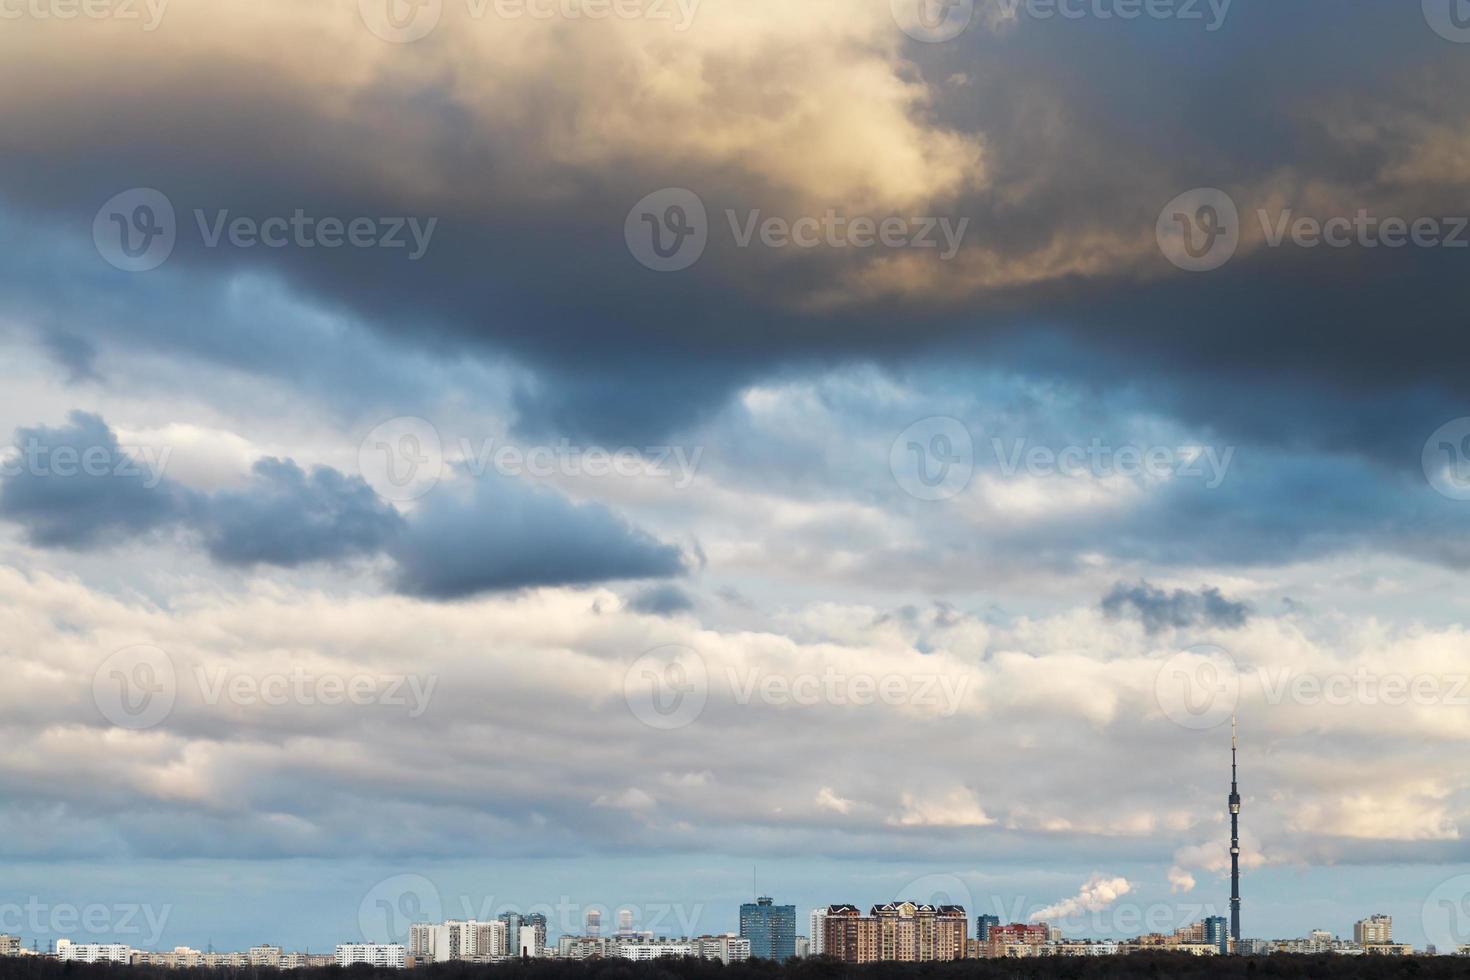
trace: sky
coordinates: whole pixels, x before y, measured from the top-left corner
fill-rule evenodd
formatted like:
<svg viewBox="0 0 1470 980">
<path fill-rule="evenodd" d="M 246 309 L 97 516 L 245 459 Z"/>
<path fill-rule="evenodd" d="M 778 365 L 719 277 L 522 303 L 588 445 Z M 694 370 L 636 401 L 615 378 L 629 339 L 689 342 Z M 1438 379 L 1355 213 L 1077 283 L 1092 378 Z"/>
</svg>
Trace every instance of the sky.
<svg viewBox="0 0 1470 980">
<path fill-rule="evenodd" d="M 223 949 L 401 938 L 410 919 L 544 910 L 554 936 L 622 907 L 660 934 L 731 931 L 754 892 L 809 908 L 940 898 L 1098 938 L 1169 930 L 1228 907 L 1230 717 L 1240 724 L 1245 935 L 1277 939 L 1389 912 L 1403 942 L 1470 943 L 1470 779 L 1458 762 L 1470 739 L 1470 397 L 1464 264 L 1470 256 L 1470 12 L 1460 0 L 1352 5 L 1313 0 L 323 0 L 0 0 L 0 594 L 0 929 L 44 947 L 60 938 Z"/>
</svg>

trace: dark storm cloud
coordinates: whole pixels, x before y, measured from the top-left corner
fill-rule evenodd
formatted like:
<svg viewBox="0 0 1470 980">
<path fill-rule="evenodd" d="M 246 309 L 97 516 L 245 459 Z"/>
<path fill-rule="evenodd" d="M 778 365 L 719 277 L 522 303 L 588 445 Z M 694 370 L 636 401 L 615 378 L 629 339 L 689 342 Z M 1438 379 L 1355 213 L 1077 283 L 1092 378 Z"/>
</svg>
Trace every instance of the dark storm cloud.
<svg viewBox="0 0 1470 980">
<path fill-rule="evenodd" d="M 458 599 L 486 593 L 541 586 L 585 585 L 606 580 L 668 578 L 684 574 L 684 561 L 679 551 L 632 527 L 600 504 L 574 504 L 553 493 L 529 488 L 510 480 L 481 480 L 468 498 L 436 497 L 432 506 L 414 514 L 394 548 L 396 588 L 408 594 L 435 599 Z"/>
<path fill-rule="evenodd" d="M 1179 629 L 1201 626 L 1235 629 L 1244 626 L 1250 613 L 1248 605 L 1227 599 L 1217 587 L 1204 588 L 1196 592 L 1182 589 L 1166 592 L 1143 581 L 1135 585 L 1117 584 L 1102 601 L 1102 610 L 1111 618 L 1120 618 L 1131 613 L 1136 614 L 1150 633 L 1170 628 Z"/>
<path fill-rule="evenodd" d="M 781 201 L 752 176 L 700 170 L 582 172 L 563 162 L 548 166 L 502 132 L 474 130 L 454 93 L 416 88 L 403 95 L 382 79 L 380 113 L 328 120 L 287 86 L 256 77 L 266 110 L 230 93 L 231 65 L 209 66 L 160 113 L 157 92 L 88 91 L 96 112 L 51 120 L 31 111 L 3 130 L 0 187 L 14 207 L 85 229 L 97 204 L 122 186 L 159 185 L 175 199 L 182 233 L 173 263 L 225 281 L 241 269 L 258 269 L 426 350 L 466 350 L 488 358 L 509 351 L 542 379 L 514 393 L 524 429 L 633 439 L 662 434 L 709 415 L 738 388 L 784 366 L 870 358 L 892 364 L 943 343 L 985 359 L 996 342 L 1043 323 L 1084 352 L 1064 369 L 1091 382 L 1130 381 L 1154 386 L 1184 414 L 1281 442 L 1258 397 L 1294 387 L 1293 439 L 1343 444 L 1399 461 L 1406 438 L 1469 393 L 1457 364 L 1469 354 L 1454 254 L 1422 251 L 1247 255 L 1209 276 L 1173 272 L 1159 255 L 996 285 L 948 300 L 941 289 L 818 312 L 802 302 L 878 256 L 775 253 L 731 244 L 723 209 L 778 211 Z M 1392 178 L 1416 138 L 1463 124 L 1463 108 L 1432 93 L 1456 90 L 1469 72 L 1461 51 L 1429 31 L 1418 10 L 1371 4 L 1321 9 L 1238 5 L 1217 34 L 1175 22 L 1025 22 L 994 37 L 977 26 L 951 45 L 914 45 L 903 53 L 934 92 L 934 118 L 984 139 L 992 189 L 938 204 L 945 213 L 973 217 L 971 245 L 1037 255 L 1091 233 L 1147 240 L 1159 208 L 1174 194 L 1203 184 L 1230 188 L 1246 211 L 1277 178 L 1288 202 L 1314 179 L 1343 187 L 1345 205 L 1410 204 L 1428 214 L 1452 210 L 1463 195 L 1431 178 Z M 195 207 L 260 217 L 303 208 L 315 214 L 439 214 L 443 219 L 432 249 L 415 264 L 388 250 L 205 250 L 193 229 Z M 706 196 L 714 228 L 708 256 L 688 273 L 657 275 L 635 264 L 621 241 L 626 210 L 646 191 L 680 182 Z M 344 180 L 333 152 L 280 157 L 263 149 L 283 143 L 404 153 L 425 152 L 445 174 L 486 173 L 482 199 L 431 198 L 392 185 L 377 170 Z M 302 361 L 215 336 L 201 353 L 256 370 L 303 372 Z M 497 178 L 530 174 L 556 193 L 532 198 Z M 75 151 L 104 117 L 110 121 L 95 159 Z M 419 123 L 410 134 L 385 129 L 380 120 L 401 109 Z M 579 94 L 558 88 L 546 102 L 571 113 Z M 1371 42 L 1376 71 L 1363 73 L 1362 49 Z M 935 275 L 941 285 L 958 276 L 958 264 Z M 187 147 L 211 147 L 207 166 Z"/>
<path fill-rule="evenodd" d="M 210 499 L 205 537 L 209 554 L 220 563 L 235 565 L 269 564 L 287 568 L 318 561 L 338 561 L 381 552 L 403 527 L 403 519 L 394 508 L 381 500 L 361 477 L 349 477 L 329 467 L 315 467 L 309 475 L 292 461 L 268 458 L 257 461 L 253 468 L 254 480 L 244 491 L 219 491 Z"/>
<path fill-rule="evenodd" d="M 163 476 L 168 455 L 142 451 L 141 460 L 119 446 L 116 435 L 99 416 L 75 411 L 67 427 L 20 429 L 0 482 L 0 516 L 21 526 L 34 545 L 87 550 L 117 544 L 149 533 L 170 530 L 199 536 L 212 559 L 224 565 L 294 567 L 387 555 L 398 562 L 393 578 L 403 592 L 431 598 L 457 599 L 485 593 L 553 585 L 589 584 L 612 579 L 653 579 L 682 575 L 685 566 L 680 551 L 631 526 L 601 504 L 576 505 L 554 492 L 534 490 L 508 480 L 497 481 L 492 492 L 482 483 L 467 502 L 440 493 L 407 520 L 359 478 L 322 465 L 307 472 L 291 460 L 268 458 L 257 461 L 245 488 L 204 495 Z M 671 592 L 662 601 L 676 604 Z"/>
<path fill-rule="evenodd" d="M 5 454 L 0 487 L 0 516 L 23 527 L 28 539 L 35 545 L 82 550 L 103 546 L 156 531 L 189 519 L 199 502 L 197 497 L 161 474 L 163 461 L 157 458 L 146 460 L 120 446 L 116 435 L 98 415 L 73 411 L 66 426 L 18 429 L 14 447 Z"/>
</svg>

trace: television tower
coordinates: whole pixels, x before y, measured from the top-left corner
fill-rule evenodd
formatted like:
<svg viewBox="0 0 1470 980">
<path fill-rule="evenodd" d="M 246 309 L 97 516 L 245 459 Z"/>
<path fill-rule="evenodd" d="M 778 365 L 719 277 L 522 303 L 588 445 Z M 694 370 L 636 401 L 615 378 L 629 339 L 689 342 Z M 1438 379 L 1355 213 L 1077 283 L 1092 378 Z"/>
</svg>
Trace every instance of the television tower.
<svg viewBox="0 0 1470 980">
<path fill-rule="evenodd" d="M 1236 717 L 1232 715 L 1232 775 L 1229 805 L 1231 816 L 1231 883 L 1232 887 L 1230 904 L 1231 910 L 1231 940 L 1237 944 L 1241 938 L 1240 915 L 1241 908 L 1240 887 L 1240 859 L 1239 816 L 1241 808 L 1241 797 L 1238 789 L 1237 772 L 1238 739 Z"/>
</svg>

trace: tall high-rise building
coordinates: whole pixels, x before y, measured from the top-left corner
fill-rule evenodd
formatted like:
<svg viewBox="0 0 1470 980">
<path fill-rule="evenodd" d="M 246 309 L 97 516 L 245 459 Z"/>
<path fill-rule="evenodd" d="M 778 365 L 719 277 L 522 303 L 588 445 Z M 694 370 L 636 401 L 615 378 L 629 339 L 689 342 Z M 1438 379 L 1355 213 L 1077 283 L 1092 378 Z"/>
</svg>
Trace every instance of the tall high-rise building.
<svg viewBox="0 0 1470 980">
<path fill-rule="evenodd" d="M 756 903 L 743 904 L 740 909 L 740 936 L 750 941 L 752 957 L 768 959 L 782 962 L 795 956 L 795 933 L 796 910 L 794 905 L 775 906 L 771 897 L 759 897 Z"/>
<path fill-rule="evenodd" d="M 919 962 L 965 958 L 968 933 L 968 920 L 965 908 L 958 906 L 937 906 L 904 902 L 873 906 L 868 916 L 862 916 L 857 907 L 850 905 L 830 906 L 824 919 L 824 942 L 825 954 L 849 963 L 862 963 L 882 961 Z"/>
<path fill-rule="evenodd" d="M 590 937 L 599 937 L 601 933 L 601 914 L 600 910 L 592 909 L 586 913 L 586 935 Z"/>
<path fill-rule="evenodd" d="M 991 930 L 1001 924 L 998 915 L 982 914 L 976 917 L 976 937 L 979 942 L 989 942 Z"/>
<path fill-rule="evenodd" d="M 523 956 L 528 955 L 541 958 L 545 952 L 547 933 L 547 916 L 543 913 L 528 913 L 521 918 L 517 950 Z"/>
<path fill-rule="evenodd" d="M 1354 940 L 1359 945 L 1364 946 L 1388 944 L 1392 942 L 1392 917 L 1388 915 L 1376 914 L 1367 919 L 1358 921 L 1354 928 Z"/>
<path fill-rule="evenodd" d="M 814 956 L 823 955 L 825 948 L 824 936 L 827 908 L 823 906 L 812 910 L 810 917 L 809 946 L 810 955 Z"/>
<path fill-rule="evenodd" d="M 1223 916 L 1212 916 L 1203 920 L 1203 940 L 1216 947 L 1221 955 L 1225 955 L 1229 953 L 1230 940 L 1228 920 Z"/>
<path fill-rule="evenodd" d="M 618 935 L 630 935 L 633 931 L 633 913 L 631 909 L 620 909 L 618 912 Z"/>
<path fill-rule="evenodd" d="M 1236 717 L 1232 716 L 1232 768 L 1231 791 L 1229 798 L 1229 809 L 1231 817 L 1231 881 L 1232 889 L 1230 906 L 1231 910 L 1231 939 L 1238 942 L 1241 938 L 1240 854 L 1239 825 L 1239 816 L 1241 809 L 1241 798 L 1238 787 L 1237 765 L 1238 745 Z"/>
<path fill-rule="evenodd" d="M 507 942 L 507 925 L 503 918 L 489 922 L 450 920 L 440 924 L 416 923 L 410 924 L 408 954 L 420 962 L 443 962 L 494 959 L 507 955 L 512 951 Z"/>
</svg>

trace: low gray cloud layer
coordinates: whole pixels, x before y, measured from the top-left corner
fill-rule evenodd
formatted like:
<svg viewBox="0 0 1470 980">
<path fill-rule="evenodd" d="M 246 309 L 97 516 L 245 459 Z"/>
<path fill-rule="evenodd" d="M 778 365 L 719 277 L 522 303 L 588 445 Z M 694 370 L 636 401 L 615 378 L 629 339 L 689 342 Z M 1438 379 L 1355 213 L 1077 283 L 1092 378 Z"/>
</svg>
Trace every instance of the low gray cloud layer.
<svg viewBox="0 0 1470 980">
<path fill-rule="evenodd" d="M 1150 632 L 1199 626 L 1233 629 L 1244 626 L 1251 611 L 1247 605 L 1227 599 L 1218 588 L 1203 588 L 1198 591 L 1176 589 L 1170 592 L 1154 587 L 1145 581 L 1134 585 L 1119 584 L 1102 600 L 1102 610 L 1113 618 L 1135 614 Z"/>
<path fill-rule="evenodd" d="M 480 482 L 465 500 L 441 493 L 407 519 L 359 478 L 321 465 L 308 472 L 291 460 L 268 458 L 256 460 L 246 486 L 207 494 L 190 489 L 164 475 L 167 458 L 136 459 L 99 416 L 76 411 L 67 427 L 19 429 L 13 458 L 0 485 L 0 516 L 22 527 L 30 540 L 41 547 L 95 549 L 166 530 L 199 536 L 211 558 L 224 565 L 294 567 L 387 555 L 396 563 L 392 578 L 397 588 L 417 596 L 451 599 L 531 587 L 591 584 L 612 579 L 664 578 L 684 574 L 681 552 L 636 529 L 600 504 L 575 504 L 552 491 L 527 488 L 508 478 Z"/>
</svg>

